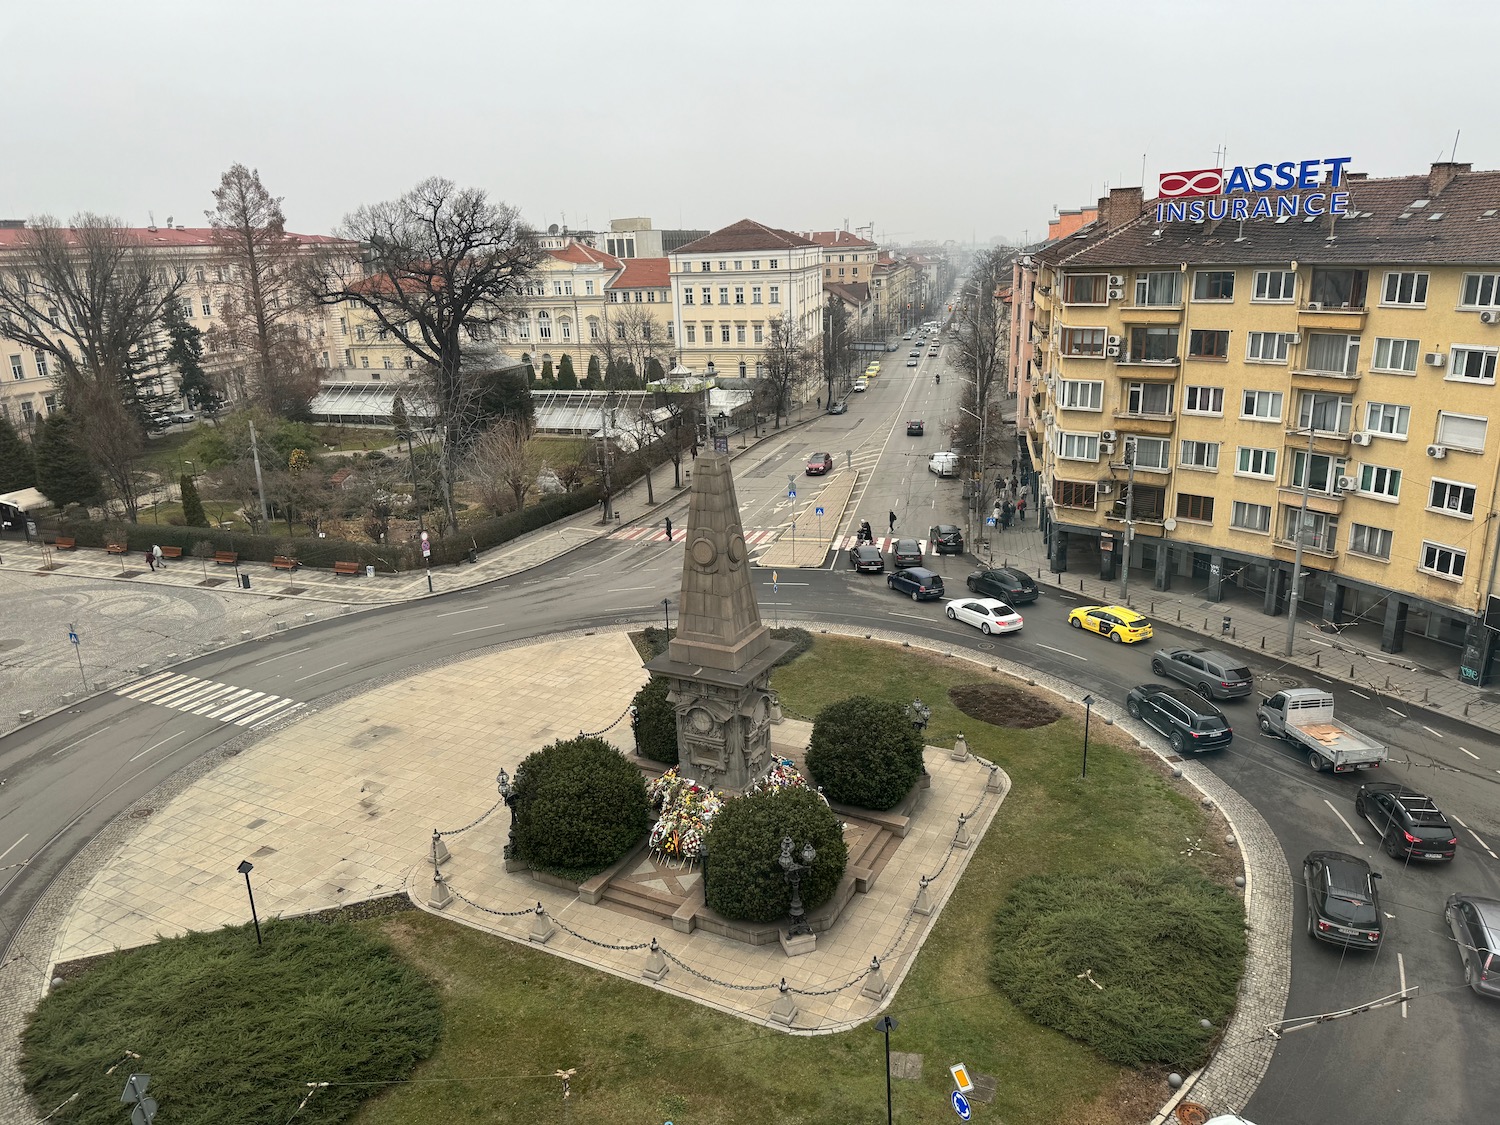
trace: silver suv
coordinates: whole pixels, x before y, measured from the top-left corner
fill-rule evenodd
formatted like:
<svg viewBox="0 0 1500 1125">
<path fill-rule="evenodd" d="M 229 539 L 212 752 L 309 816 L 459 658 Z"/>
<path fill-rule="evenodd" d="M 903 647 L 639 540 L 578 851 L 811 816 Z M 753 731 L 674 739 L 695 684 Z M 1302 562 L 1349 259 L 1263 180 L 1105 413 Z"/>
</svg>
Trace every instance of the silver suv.
<svg viewBox="0 0 1500 1125">
<path fill-rule="evenodd" d="M 1159 676 L 1170 676 L 1188 684 L 1207 699 L 1233 699 L 1251 695 L 1254 689 L 1253 675 L 1242 660 L 1214 650 L 1202 649 L 1195 650 L 1163 648 L 1152 657 L 1152 671 Z"/>
</svg>

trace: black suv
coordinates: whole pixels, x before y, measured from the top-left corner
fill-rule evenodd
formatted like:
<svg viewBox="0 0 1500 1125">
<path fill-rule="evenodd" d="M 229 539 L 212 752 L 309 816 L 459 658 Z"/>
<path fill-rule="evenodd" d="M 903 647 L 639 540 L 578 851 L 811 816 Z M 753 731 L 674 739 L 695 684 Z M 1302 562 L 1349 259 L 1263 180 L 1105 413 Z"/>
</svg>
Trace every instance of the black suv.
<svg viewBox="0 0 1500 1125">
<path fill-rule="evenodd" d="M 1012 605 L 1033 603 L 1039 598 L 1039 590 L 1034 580 L 1023 572 L 1007 568 L 994 568 L 972 573 L 967 580 L 968 589 L 974 593 L 1000 599 Z"/>
<path fill-rule="evenodd" d="M 949 554 L 962 554 L 964 550 L 964 541 L 961 529 L 955 525 L 950 524 L 934 525 L 930 530 L 929 539 L 933 552 L 938 555 Z"/>
<path fill-rule="evenodd" d="M 892 549 L 892 562 L 894 567 L 898 569 L 923 566 L 923 554 L 920 543 L 916 539 L 906 538 L 896 539 Z"/>
<path fill-rule="evenodd" d="M 1127 693 L 1126 706 L 1131 716 L 1143 720 L 1168 738 L 1177 754 L 1198 753 L 1228 745 L 1233 739 L 1232 729 L 1224 715 L 1215 704 L 1185 689 L 1149 682 L 1133 688 Z"/>
<path fill-rule="evenodd" d="M 943 578 L 926 568 L 914 567 L 899 570 L 887 575 L 887 584 L 890 589 L 903 593 L 909 593 L 914 601 L 942 599 L 944 595 Z"/>
<path fill-rule="evenodd" d="M 1355 813 L 1365 818 L 1382 837 L 1383 846 L 1391 857 L 1418 860 L 1451 861 L 1455 856 L 1457 840 L 1456 835 L 1444 816 L 1430 797 L 1396 783 L 1362 784 L 1355 799 Z"/>
<path fill-rule="evenodd" d="M 1375 882 L 1382 877 L 1358 857 L 1335 851 L 1315 851 L 1306 857 L 1302 869 L 1308 907 L 1307 932 L 1310 937 L 1351 948 L 1378 949 L 1382 935 L 1382 917 Z"/>
</svg>

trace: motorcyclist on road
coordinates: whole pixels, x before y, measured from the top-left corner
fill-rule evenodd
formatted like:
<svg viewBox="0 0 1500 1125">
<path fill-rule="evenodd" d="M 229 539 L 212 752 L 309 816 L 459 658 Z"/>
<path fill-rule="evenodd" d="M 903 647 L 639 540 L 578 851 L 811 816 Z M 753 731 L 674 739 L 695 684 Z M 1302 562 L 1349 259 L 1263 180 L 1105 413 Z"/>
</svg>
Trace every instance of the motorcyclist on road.
<svg viewBox="0 0 1500 1125">
<path fill-rule="evenodd" d="M 939 373 L 935 373 L 934 376 L 935 380 L 935 384 L 940 384 L 941 378 Z"/>
</svg>

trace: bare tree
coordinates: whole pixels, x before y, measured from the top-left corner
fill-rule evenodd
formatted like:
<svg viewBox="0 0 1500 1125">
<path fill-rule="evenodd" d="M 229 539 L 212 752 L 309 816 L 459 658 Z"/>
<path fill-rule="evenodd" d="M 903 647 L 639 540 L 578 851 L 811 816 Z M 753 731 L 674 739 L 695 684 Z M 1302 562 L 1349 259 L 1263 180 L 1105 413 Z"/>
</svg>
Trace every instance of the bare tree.
<svg viewBox="0 0 1500 1125">
<path fill-rule="evenodd" d="M 831 405 L 835 396 L 835 386 L 844 384 L 857 358 L 846 303 L 836 294 L 830 294 L 823 312 L 823 335 L 821 351 L 823 374 L 826 386 L 825 404 Z"/>
<path fill-rule="evenodd" d="M 953 323 L 956 330 L 953 350 L 956 365 L 965 372 L 974 384 L 976 399 L 981 415 L 988 404 L 995 379 L 1004 376 L 1008 339 L 1008 309 L 997 297 L 998 287 L 1009 282 L 1014 251 L 1004 248 L 998 248 L 977 257 L 959 308 L 954 313 Z"/>
<path fill-rule="evenodd" d="M 514 421 L 503 421 L 479 435 L 470 454 L 470 478 L 475 484 L 486 507 L 497 514 L 505 510 L 504 499 L 512 500 L 517 511 L 524 508 L 527 497 L 535 487 L 539 467 L 528 444 L 524 427 Z"/>
<path fill-rule="evenodd" d="M 0 275 L 0 334 L 51 360 L 65 408 L 73 415 L 84 447 L 133 522 L 139 513 L 135 464 L 142 447 L 145 383 L 156 377 L 140 358 L 152 350 L 167 302 L 175 300 L 183 278 L 176 266 L 146 247 L 117 219 L 81 213 L 65 228 L 46 215 L 32 221 L 23 236 L 10 275 Z"/>
<path fill-rule="evenodd" d="M 788 317 L 770 321 L 763 358 L 764 374 L 759 391 L 764 405 L 771 408 L 776 429 L 781 427 L 783 417 L 788 415 L 793 398 L 805 383 L 809 372 L 815 369 L 816 353 L 810 347 L 800 327 Z"/>
<path fill-rule="evenodd" d="M 396 200 L 364 206 L 346 217 L 338 234 L 366 247 L 363 271 L 338 250 L 318 256 L 315 267 L 303 271 L 304 293 L 324 306 L 350 301 L 366 308 L 389 334 L 430 367 L 434 421 L 441 434 L 442 491 L 449 530 L 458 530 L 451 490 L 456 467 L 477 432 L 482 399 L 473 386 L 482 373 L 464 367 L 464 352 L 471 339 L 484 339 L 507 316 L 518 288 L 536 265 L 540 252 L 536 239 L 513 207 L 492 203 L 482 189 L 459 189 L 447 179 L 429 178 Z"/>
<path fill-rule="evenodd" d="M 594 349 L 604 365 L 606 386 L 612 389 L 634 389 L 610 385 L 610 372 L 629 372 L 634 378 L 636 387 L 644 385 L 652 359 L 665 370 L 672 353 L 665 326 L 654 314 L 654 306 L 632 304 L 606 307 L 604 324 L 601 329 L 601 339 L 594 342 Z"/>
</svg>

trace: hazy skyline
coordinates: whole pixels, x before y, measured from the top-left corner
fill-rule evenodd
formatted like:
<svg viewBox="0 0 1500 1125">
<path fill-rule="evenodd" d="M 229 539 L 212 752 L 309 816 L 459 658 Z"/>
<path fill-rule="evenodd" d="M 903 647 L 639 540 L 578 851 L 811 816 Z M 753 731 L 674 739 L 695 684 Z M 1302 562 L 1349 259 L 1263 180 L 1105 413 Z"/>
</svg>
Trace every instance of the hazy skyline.
<svg viewBox="0 0 1500 1125">
<path fill-rule="evenodd" d="M 1149 197 L 1160 171 L 1212 166 L 1216 149 L 1227 144 L 1229 164 L 1335 156 L 1372 175 L 1416 174 L 1451 151 L 1478 168 L 1500 168 L 1500 123 L 1487 107 L 1488 57 L 1500 31 L 1500 12 L 1460 3 L 1083 3 L 1016 8 L 1006 4 L 786 3 L 695 5 L 657 0 L 524 6 L 440 0 L 189 5 L 176 0 L 56 0 L 7 12 L 8 62 L 0 76 L 11 141 L 0 174 L 0 219 L 96 211 L 128 221 L 201 225 L 221 173 L 236 160 L 258 169 L 296 231 L 326 233 L 357 205 L 395 196 L 430 174 L 485 188 L 538 226 L 605 227 L 611 217 L 650 216 L 658 227 L 716 228 L 744 217 L 798 230 L 872 224 L 883 240 L 1039 237 L 1054 209 L 1088 205 L 1110 185 L 1144 182 Z"/>
</svg>

